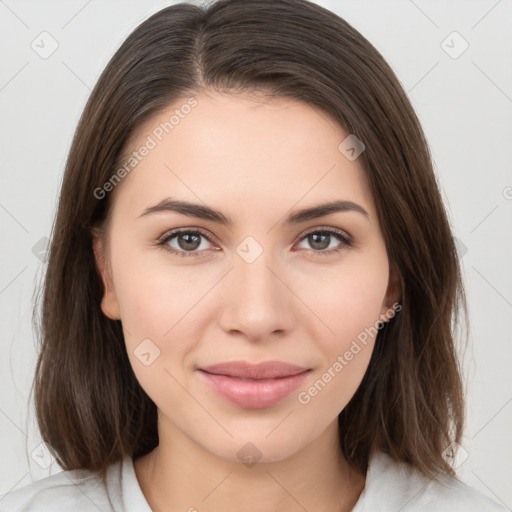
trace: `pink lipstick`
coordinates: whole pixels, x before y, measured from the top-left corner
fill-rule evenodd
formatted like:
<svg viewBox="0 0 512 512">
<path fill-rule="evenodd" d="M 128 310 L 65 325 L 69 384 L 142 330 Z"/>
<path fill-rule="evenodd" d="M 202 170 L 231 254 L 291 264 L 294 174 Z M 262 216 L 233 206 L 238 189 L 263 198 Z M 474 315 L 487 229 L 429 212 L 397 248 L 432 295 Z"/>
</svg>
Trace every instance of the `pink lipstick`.
<svg viewBox="0 0 512 512">
<path fill-rule="evenodd" d="M 216 364 L 199 368 L 199 372 L 214 391 L 239 407 L 255 409 L 266 408 L 275 405 L 286 397 L 302 384 L 311 369 L 278 361 L 272 361 L 254 364 L 244 361 L 235 361 Z"/>
</svg>

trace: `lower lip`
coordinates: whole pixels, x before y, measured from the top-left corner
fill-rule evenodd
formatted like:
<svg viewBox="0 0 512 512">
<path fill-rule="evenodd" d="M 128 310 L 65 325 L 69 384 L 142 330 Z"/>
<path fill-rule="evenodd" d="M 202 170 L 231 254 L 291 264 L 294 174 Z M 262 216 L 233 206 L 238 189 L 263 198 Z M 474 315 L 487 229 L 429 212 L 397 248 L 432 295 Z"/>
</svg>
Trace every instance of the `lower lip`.
<svg viewBox="0 0 512 512">
<path fill-rule="evenodd" d="M 241 408 L 258 409 L 270 407 L 278 403 L 290 394 L 301 385 L 310 371 L 308 370 L 296 375 L 281 378 L 246 381 L 233 377 L 222 375 L 211 374 L 201 370 L 200 372 L 212 388 L 223 397 Z"/>
</svg>

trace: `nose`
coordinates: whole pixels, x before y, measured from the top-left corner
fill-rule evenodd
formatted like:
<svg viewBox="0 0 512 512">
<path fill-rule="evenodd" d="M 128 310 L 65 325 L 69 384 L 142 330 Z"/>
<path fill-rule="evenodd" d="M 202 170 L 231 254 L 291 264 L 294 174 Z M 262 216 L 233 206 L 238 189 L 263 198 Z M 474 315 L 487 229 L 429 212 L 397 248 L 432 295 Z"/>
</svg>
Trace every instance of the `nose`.
<svg viewBox="0 0 512 512">
<path fill-rule="evenodd" d="M 246 337 L 250 341 L 260 341 L 283 334 L 292 329 L 295 321 L 294 308 L 298 308 L 298 302 L 290 288 L 283 271 L 264 251 L 255 261 L 249 263 L 237 255 L 234 260 L 234 267 L 224 280 L 222 294 L 224 298 L 220 318 L 222 330 L 232 336 Z"/>
</svg>

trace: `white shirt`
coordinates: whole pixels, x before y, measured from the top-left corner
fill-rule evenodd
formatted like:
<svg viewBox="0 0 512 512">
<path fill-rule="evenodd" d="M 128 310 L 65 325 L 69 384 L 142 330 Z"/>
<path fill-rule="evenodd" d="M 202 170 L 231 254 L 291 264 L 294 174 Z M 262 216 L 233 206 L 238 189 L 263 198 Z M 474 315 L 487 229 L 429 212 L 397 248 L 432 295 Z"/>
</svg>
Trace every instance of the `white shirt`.
<svg viewBox="0 0 512 512">
<path fill-rule="evenodd" d="M 89 470 L 64 471 L 37 481 L 24 487 L 0 496 L 0 512 L 55 512 L 59 511 L 84 512 L 152 512 L 142 492 L 137 480 L 132 459 L 127 457 L 122 461 L 108 467 L 105 485 L 96 473 Z M 473 488 L 453 477 L 442 476 L 437 480 L 430 480 L 409 465 L 395 462 L 385 453 L 377 453 L 371 458 L 366 477 L 365 487 L 352 512 L 433 512 L 437 511 L 458 512 L 491 512 L 508 510 Z"/>
</svg>

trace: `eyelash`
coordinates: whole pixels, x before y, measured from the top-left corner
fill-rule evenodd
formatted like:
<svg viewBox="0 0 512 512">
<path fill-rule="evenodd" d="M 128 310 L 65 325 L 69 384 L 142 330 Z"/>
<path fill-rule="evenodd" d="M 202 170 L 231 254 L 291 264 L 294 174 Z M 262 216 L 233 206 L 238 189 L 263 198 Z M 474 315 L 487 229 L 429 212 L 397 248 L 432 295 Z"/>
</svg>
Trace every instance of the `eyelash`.
<svg viewBox="0 0 512 512">
<path fill-rule="evenodd" d="M 166 244 L 177 235 L 185 233 L 192 234 L 198 234 L 202 236 L 210 242 L 213 243 L 212 238 L 205 232 L 200 229 L 192 229 L 187 228 L 172 231 L 165 234 L 157 241 L 157 245 L 173 255 L 180 257 L 197 257 L 201 252 L 181 251 L 177 251 Z M 312 249 L 314 256 L 324 256 L 338 253 L 344 249 L 352 247 L 353 243 L 352 238 L 342 232 L 332 228 L 316 229 L 305 233 L 299 241 L 300 242 L 312 234 L 328 234 L 337 238 L 342 243 L 338 248 L 325 251 L 316 250 Z"/>
</svg>

